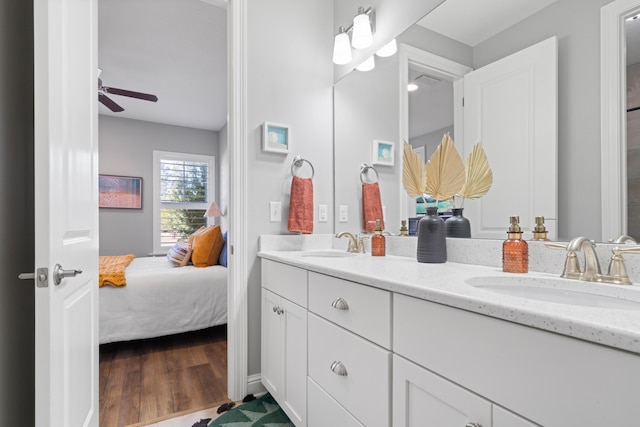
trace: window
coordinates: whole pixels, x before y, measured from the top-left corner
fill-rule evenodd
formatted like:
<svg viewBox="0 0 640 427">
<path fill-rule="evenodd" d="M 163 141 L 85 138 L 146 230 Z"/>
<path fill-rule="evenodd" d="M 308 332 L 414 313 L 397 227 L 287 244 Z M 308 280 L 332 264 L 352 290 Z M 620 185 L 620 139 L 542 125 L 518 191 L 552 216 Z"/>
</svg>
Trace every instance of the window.
<svg viewBox="0 0 640 427">
<path fill-rule="evenodd" d="M 153 179 L 154 195 L 154 212 L 153 249 L 155 253 L 164 253 L 179 240 L 185 239 L 197 229 L 208 224 L 209 219 L 203 216 L 212 200 L 214 200 L 215 178 L 215 157 L 212 156 L 158 151 L 154 151 Z"/>
</svg>

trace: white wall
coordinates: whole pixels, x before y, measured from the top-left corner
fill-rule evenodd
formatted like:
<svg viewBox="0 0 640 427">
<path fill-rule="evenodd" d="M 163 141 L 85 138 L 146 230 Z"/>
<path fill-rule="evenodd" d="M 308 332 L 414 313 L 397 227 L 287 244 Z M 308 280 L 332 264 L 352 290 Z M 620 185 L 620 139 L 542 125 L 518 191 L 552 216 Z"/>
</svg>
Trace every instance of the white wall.
<svg viewBox="0 0 640 427">
<path fill-rule="evenodd" d="M 257 256 L 259 235 L 287 233 L 288 201 L 291 175 L 290 168 L 294 156 L 300 155 L 312 162 L 315 168 L 314 191 L 316 209 L 314 233 L 333 233 L 333 148 L 332 93 L 333 69 L 331 60 L 333 44 L 333 9 L 327 0 L 274 0 L 267 2 L 260 0 L 249 0 L 247 7 L 248 108 L 247 129 L 249 145 L 247 149 L 248 163 L 248 196 L 251 212 L 247 232 L 248 248 L 248 310 L 249 314 L 248 371 L 250 375 L 260 372 L 260 262 Z M 265 121 L 289 124 L 291 134 L 291 153 L 286 155 L 261 152 L 261 124 Z M 269 201 L 281 201 L 283 208 L 283 222 L 269 222 Z M 327 204 L 329 209 L 328 223 L 317 223 L 317 204 Z"/>
<path fill-rule="evenodd" d="M 18 273 L 34 271 L 34 245 L 33 90 L 33 7 L 31 1 L 5 2 L 0 7 L 0 168 L 2 175 L 0 182 L 0 198 L 2 204 L 0 215 L 3 243 L 0 247 L 0 353 L 0 426 L 34 425 L 35 374 L 34 369 L 35 360 L 34 323 L 35 314 L 34 295 L 35 282 L 18 280 Z"/>
<path fill-rule="evenodd" d="M 99 115 L 99 173 L 104 174 L 142 177 L 142 209 L 109 209 L 101 208 L 99 213 L 100 241 L 100 255 L 120 255 L 130 253 L 140 256 L 147 256 L 153 252 L 153 150 L 169 151 L 216 156 L 217 175 L 219 170 L 218 147 L 218 132 L 154 123 L 144 121 Z M 216 176 L 216 187 L 219 181 Z"/>
</svg>

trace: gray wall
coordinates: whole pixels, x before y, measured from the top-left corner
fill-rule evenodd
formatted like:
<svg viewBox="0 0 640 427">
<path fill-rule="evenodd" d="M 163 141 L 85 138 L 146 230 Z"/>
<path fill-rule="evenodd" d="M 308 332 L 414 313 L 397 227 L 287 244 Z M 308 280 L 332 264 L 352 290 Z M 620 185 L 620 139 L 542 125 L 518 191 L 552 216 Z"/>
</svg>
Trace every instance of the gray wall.
<svg viewBox="0 0 640 427">
<path fill-rule="evenodd" d="M 558 142 L 559 216 L 558 221 L 559 239 L 565 240 L 579 235 L 598 240 L 601 238 L 600 119 L 600 9 L 611 0 L 561 0 L 473 49 L 473 67 L 477 68 L 554 35 L 558 36 L 558 80 L 559 98 L 558 121 Z"/>
<path fill-rule="evenodd" d="M 138 176 L 143 178 L 143 198 L 141 210 L 125 209 L 109 209 L 101 208 L 99 213 L 100 241 L 100 255 L 118 255 L 133 253 L 137 256 L 147 256 L 153 252 L 153 236 L 152 232 L 153 222 L 153 150 L 168 151 L 212 155 L 216 156 L 216 175 L 220 169 L 218 151 L 218 133 L 210 131 L 100 115 L 99 120 L 99 173 L 104 174 Z M 216 201 L 219 190 L 216 187 Z M 216 186 L 219 181 L 216 177 Z"/>
<path fill-rule="evenodd" d="M 332 98 L 333 66 L 332 62 L 333 14 L 331 3 L 325 0 L 274 0 L 267 2 L 263 0 L 249 0 L 247 6 L 248 112 L 247 121 L 248 145 L 247 150 L 248 174 L 247 178 L 249 206 L 252 210 L 247 230 L 248 285 L 248 374 L 260 373 L 260 262 L 257 256 L 259 234 L 287 234 L 288 203 L 291 174 L 290 167 L 294 156 L 300 155 L 312 162 L 315 168 L 314 189 L 315 218 L 314 233 L 333 233 L 333 151 Z M 287 155 L 261 152 L 261 124 L 265 121 L 289 124 L 291 133 L 291 153 Z M 282 201 L 283 222 L 269 222 L 269 201 Z M 317 204 L 327 204 L 329 208 L 328 223 L 317 223 Z"/>
<path fill-rule="evenodd" d="M 442 142 L 443 136 L 447 133 L 449 133 L 452 139 L 455 141 L 454 126 L 450 126 L 426 134 L 420 135 L 410 139 L 410 144 L 415 147 L 425 146 L 425 160 L 429 160 L 430 156 L 434 153 L 438 146 Z"/>
<path fill-rule="evenodd" d="M 35 313 L 33 281 L 22 281 L 17 278 L 19 273 L 33 271 L 34 250 L 33 111 L 33 9 L 31 1 L 9 1 L 1 0 L 0 5 L 0 167 L 3 176 L 0 182 L 0 198 L 2 205 L 0 216 L 3 243 L 0 247 L 0 356 L 0 426 L 34 425 L 35 373 L 34 321 Z"/>
</svg>

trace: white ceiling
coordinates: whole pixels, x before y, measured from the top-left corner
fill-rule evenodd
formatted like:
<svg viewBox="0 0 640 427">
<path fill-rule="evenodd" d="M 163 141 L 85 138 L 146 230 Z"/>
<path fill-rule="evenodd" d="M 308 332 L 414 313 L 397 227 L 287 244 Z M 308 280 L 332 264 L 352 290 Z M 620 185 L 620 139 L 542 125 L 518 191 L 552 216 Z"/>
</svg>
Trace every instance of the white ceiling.
<svg viewBox="0 0 640 427">
<path fill-rule="evenodd" d="M 98 113 L 108 115 L 188 127 L 219 131 L 227 121 L 226 9 L 215 4 L 225 4 L 219 0 L 99 0 L 98 37 L 99 52 L 98 65 L 102 70 L 101 79 L 106 86 L 154 94 L 159 98 L 156 103 L 115 95 L 108 96 L 124 108 L 125 112 L 113 113 L 101 104 Z"/>
</svg>

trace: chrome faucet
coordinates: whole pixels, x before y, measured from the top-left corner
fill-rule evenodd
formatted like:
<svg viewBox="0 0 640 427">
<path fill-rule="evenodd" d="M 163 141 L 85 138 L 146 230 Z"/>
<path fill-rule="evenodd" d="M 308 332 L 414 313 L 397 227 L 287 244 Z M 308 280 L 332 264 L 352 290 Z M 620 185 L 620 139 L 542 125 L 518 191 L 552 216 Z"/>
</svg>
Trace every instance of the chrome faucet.
<svg viewBox="0 0 640 427">
<path fill-rule="evenodd" d="M 341 232 L 336 235 L 336 237 L 340 238 L 345 236 L 349 238 L 349 242 L 347 252 L 356 253 L 365 253 L 364 244 L 363 238 L 356 235 L 355 237 L 352 233 L 346 232 Z"/>
<path fill-rule="evenodd" d="M 617 239 L 613 241 L 613 243 L 626 244 L 637 244 L 637 242 L 633 237 L 626 235 L 622 235 L 617 238 Z"/>
</svg>

